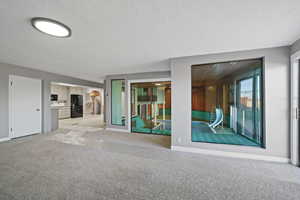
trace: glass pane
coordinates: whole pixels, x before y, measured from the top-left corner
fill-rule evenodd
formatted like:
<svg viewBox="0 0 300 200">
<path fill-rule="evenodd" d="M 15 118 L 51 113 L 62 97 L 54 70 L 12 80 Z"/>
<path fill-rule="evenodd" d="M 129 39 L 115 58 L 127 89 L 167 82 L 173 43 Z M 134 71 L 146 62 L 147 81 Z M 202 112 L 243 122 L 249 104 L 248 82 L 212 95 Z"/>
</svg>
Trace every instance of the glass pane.
<svg viewBox="0 0 300 200">
<path fill-rule="evenodd" d="M 261 75 L 262 59 L 255 59 L 253 60 L 248 60 L 231 62 L 208 64 L 192 66 L 192 142 L 204 142 L 226 144 L 244 145 L 251 146 L 261 146 L 263 134 L 261 129 L 262 125 L 261 116 L 262 116 L 261 81 Z"/>
<path fill-rule="evenodd" d="M 237 114 L 238 116 L 237 121 L 238 131 L 240 134 L 250 138 L 253 138 L 253 134 L 255 133 L 253 129 L 254 125 L 254 121 L 253 119 L 254 115 L 253 102 L 253 78 L 243 80 L 239 81 L 239 91 L 237 92 L 238 96 L 238 103 L 237 107 L 238 109 Z"/>
<path fill-rule="evenodd" d="M 171 135 L 171 90 L 169 81 L 168 83 L 163 82 L 161 83 L 155 82 L 153 83 L 135 83 L 131 85 L 131 124 L 132 132 L 147 133 L 154 134 L 167 135 Z"/>
<path fill-rule="evenodd" d="M 153 120 L 155 125 L 152 130 L 152 133 L 155 134 L 167 135 L 171 135 L 171 91 L 170 84 L 169 82 L 164 84 L 160 83 L 156 83 L 156 86 L 154 90 L 154 94 L 157 96 L 157 100 L 152 102 L 153 105 L 155 109 L 155 112 L 153 116 Z M 159 85 L 157 85 L 157 84 L 161 84 Z"/>
<path fill-rule="evenodd" d="M 112 110 L 111 117 L 112 125 L 126 126 L 125 125 L 125 81 L 123 80 L 112 80 L 111 83 L 111 94 L 112 92 L 111 99 L 111 112 Z"/>
</svg>

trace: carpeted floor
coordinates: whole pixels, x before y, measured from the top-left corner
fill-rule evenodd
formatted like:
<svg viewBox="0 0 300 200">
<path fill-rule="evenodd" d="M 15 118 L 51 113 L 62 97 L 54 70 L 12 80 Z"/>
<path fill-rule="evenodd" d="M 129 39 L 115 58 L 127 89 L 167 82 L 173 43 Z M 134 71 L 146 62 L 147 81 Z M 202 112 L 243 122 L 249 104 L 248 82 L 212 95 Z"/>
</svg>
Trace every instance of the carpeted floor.
<svg viewBox="0 0 300 200">
<path fill-rule="evenodd" d="M 164 136 L 110 132 L 96 128 L 76 128 L 71 129 L 63 129 L 47 135 L 39 135 L 13 140 L 8 142 L 0 143 L 0 200 L 22 199 L 41 200 L 45 199 L 60 200 L 118 199 L 122 200 L 163 199 L 175 200 L 179 199 L 186 200 L 212 199 L 221 200 L 225 199 L 232 200 L 238 199 L 249 200 L 277 199 L 282 200 L 300 200 L 300 169 L 290 165 L 240 159 L 234 159 L 170 151 L 170 137 Z"/>
</svg>

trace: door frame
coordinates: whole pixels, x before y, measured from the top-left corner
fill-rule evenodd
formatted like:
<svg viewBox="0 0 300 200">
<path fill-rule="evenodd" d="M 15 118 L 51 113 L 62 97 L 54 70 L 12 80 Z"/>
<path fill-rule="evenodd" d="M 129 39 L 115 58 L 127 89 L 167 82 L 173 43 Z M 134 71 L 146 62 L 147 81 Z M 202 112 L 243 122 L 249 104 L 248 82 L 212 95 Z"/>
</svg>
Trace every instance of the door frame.
<svg viewBox="0 0 300 200">
<path fill-rule="evenodd" d="M 236 83 L 236 103 L 237 113 L 240 108 L 241 104 L 240 103 L 240 97 L 241 93 L 240 89 L 241 89 L 240 83 L 243 81 L 250 80 L 251 78 L 252 82 L 252 110 L 254 110 L 255 106 L 255 86 L 254 88 L 255 82 L 255 76 L 251 75 L 252 76 L 247 76 L 242 78 L 235 81 Z M 254 122 L 255 124 L 254 116 L 254 114 L 252 119 L 253 123 L 252 132 L 254 132 L 254 126 L 255 128 Z M 238 117 L 236 117 L 237 119 L 236 123 L 237 123 L 237 134 L 240 134 L 238 132 L 239 132 Z M 246 135 L 241 134 L 239 135 L 241 135 L 251 140 L 253 140 L 254 139 L 250 138 Z"/>
<path fill-rule="evenodd" d="M 257 123 L 256 118 L 255 111 L 257 104 L 256 102 L 257 98 L 256 90 L 258 86 L 260 89 L 260 101 L 261 105 L 265 105 L 262 103 L 264 102 L 263 95 L 263 91 L 264 91 L 262 86 L 263 82 L 262 80 L 263 78 L 262 70 L 259 74 L 256 73 L 242 78 L 237 80 L 236 79 L 235 94 L 236 103 L 237 110 L 239 105 L 238 106 L 240 100 L 238 95 L 239 95 L 240 91 L 238 91 L 240 88 L 239 84 L 240 82 L 245 80 L 252 79 L 253 83 L 252 84 L 252 90 L 253 88 L 252 95 L 252 109 L 254 113 L 252 118 L 253 122 L 253 126 L 252 130 L 256 135 L 257 138 L 256 126 L 257 128 Z M 261 123 L 259 124 L 261 132 L 260 135 L 260 140 L 258 144 L 260 147 L 265 148 L 265 137 L 263 133 L 264 122 L 265 121 L 261 120 Z M 257 84 L 256 86 L 257 77 L 260 76 L 260 80 L 261 82 L 259 86 Z M 260 113 L 261 119 L 263 119 L 264 114 L 264 110 L 262 108 L 261 111 L 261 115 Z M 258 142 L 253 139 L 254 138 L 249 138 L 248 136 L 244 135 L 242 136 L 246 137 L 256 143 Z M 236 126 L 238 130 L 238 125 L 236 125 Z"/>
<path fill-rule="evenodd" d="M 37 80 L 40 81 L 41 88 L 40 103 L 41 107 L 40 108 L 40 122 L 39 122 L 41 126 L 41 133 L 43 130 L 43 123 L 42 125 L 43 119 L 43 105 L 42 101 L 43 93 L 42 89 L 43 87 L 42 80 L 40 79 L 33 78 L 24 76 L 20 76 L 11 74 L 9 76 L 8 92 L 9 92 L 8 98 L 9 120 L 9 136 L 8 134 L 9 139 L 16 138 L 13 133 L 12 126 L 13 123 L 11 122 L 13 121 L 12 116 L 13 118 L 12 111 L 12 89 L 11 85 L 13 80 L 13 77 L 20 77 Z M 32 135 L 34 135 L 33 133 Z"/>
<path fill-rule="evenodd" d="M 300 80 L 299 82 L 300 75 L 299 77 L 300 57 L 300 51 L 298 51 L 291 56 L 290 78 L 290 145 L 291 163 L 298 166 L 299 164 L 300 157 L 299 150 L 300 147 L 299 142 L 300 136 L 299 138 L 300 133 L 299 124 L 299 102 L 300 104 L 299 98 L 300 86 L 299 88 Z"/>
<path fill-rule="evenodd" d="M 172 88 L 172 82 L 171 78 L 159 78 L 157 79 L 139 79 L 131 80 L 127 80 L 127 89 L 128 87 L 127 94 L 127 99 L 128 105 L 127 116 L 128 132 L 132 133 L 131 132 L 131 83 L 136 83 L 153 82 L 157 82 L 170 81 L 171 83 L 171 90 Z"/>
</svg>

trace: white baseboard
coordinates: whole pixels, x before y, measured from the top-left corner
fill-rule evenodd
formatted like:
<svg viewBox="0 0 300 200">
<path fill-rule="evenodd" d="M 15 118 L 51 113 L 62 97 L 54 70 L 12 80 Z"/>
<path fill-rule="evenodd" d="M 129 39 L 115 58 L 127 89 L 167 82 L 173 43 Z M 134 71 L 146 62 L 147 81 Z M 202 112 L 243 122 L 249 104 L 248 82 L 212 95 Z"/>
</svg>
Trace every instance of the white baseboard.
<svg viewBox="0 0 300 200">
<path fill-rule="evenodd" d="M 105 128 L 105 130 L 114 131 L 122 132 L 126 132 L 129 133 L 130 131 L 126 129 L 122 129 L 112 128 Z"/>
<path fill-rule="evenodd" d="M 10 141 L 9 140 L 11 139 L 8 137 L 4 138 L 0 138 L 0 142 Z"/>
<path fill-rule="evenodd" d="M 296 161 L 291 161 L 291 164 L 295 166 L 299 166 L 300 168 L 300 162 Z"/>
<path fill-rule="evenodd" d="M 259 155 L 255 154 L 243 153 L 233 152 L 221 151 L 215 150 L 211 150 L 196 148 L 192 147 L 172 146 L 171 149 L 175 151 L 180 151 L 184 152 L 197 153 L 209 155 L 218 156 L 246 159 L 259 160 L 284 163 L 289 163 L 290 161 L 290 159 L 288 158 L 272 156 Z"/>
</svg>

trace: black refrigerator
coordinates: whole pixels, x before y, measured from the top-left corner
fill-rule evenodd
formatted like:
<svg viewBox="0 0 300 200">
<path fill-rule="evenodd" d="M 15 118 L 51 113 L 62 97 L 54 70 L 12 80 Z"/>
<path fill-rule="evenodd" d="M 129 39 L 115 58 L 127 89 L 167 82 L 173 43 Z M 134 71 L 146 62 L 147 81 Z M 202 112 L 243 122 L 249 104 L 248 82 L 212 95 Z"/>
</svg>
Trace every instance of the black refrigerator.
<svg viewBox="0 0 300 200">
<path fill-rule="evenodd" d="M 76 118 L 83 117 L 83 96 L 81 95 L 71 95 L 71 118 Z"/>
</svg>

